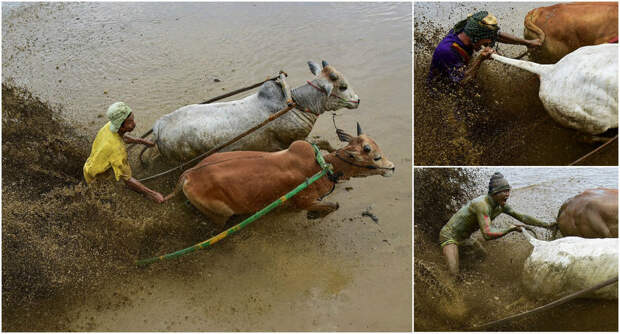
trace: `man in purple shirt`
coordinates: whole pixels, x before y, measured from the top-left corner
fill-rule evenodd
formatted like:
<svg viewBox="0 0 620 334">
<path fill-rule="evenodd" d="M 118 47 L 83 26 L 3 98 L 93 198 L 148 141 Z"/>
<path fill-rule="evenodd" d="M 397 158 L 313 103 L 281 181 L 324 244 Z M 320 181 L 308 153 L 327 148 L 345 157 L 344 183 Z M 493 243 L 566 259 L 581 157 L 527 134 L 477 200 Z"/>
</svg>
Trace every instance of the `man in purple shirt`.
<svg viewBox="0 0 620 334">
<path fill-rule="evenodd" d="M 466 19 L 459 22 L 437 46 L 433 55 L 428 78 L 428 83 L 433 86 L 442 85 L 453 88 L 457 84 L 465 84 L 475 77 L 482 62 L 487 59 L 495 52 L 492 48 L 496 41 L 509 44 L 519 44 L 538 48 L 541 44 L 540 40 L 525 40 L 504 32 L 500 32 L 497 23 L 497 19 L 486 11 L 482 11 L 471 15 Z M 474 51 L 480 51 L 480 55 L 470 62 Z"/>
</svg>

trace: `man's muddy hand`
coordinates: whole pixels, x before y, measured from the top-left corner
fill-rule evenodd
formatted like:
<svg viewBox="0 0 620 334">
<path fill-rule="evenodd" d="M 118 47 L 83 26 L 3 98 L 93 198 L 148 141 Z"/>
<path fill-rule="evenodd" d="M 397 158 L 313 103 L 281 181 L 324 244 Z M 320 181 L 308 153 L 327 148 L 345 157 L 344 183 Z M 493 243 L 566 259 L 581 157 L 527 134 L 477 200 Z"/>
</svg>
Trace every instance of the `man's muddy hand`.
<svg viewBox="0 0 620 334">
<path fill-rule="evenodd" d="M 513 224 L 514 227 L 518 228 L 517 232 L 518 231 L 523 231 L 521 230 L 525 229 L 529 231 L 535 235 L 536 235 L 536 230 L 532 227 L 528 225 L 522 224 Z"/>
<path fill-rule="evenodd" d="M 483 59 L 488 59 L 490 58 L 492 54 L 496 53 L 495 50 L 489 47 L 485 47 L 484 49 L 480 51 L 480 55 L 482 58 Z"/>
<path fill-rule="evenodd" d="M 533 40 L 528 40 L 528 44 L 527 47 L 530 48 L 537 48 L 542 46 L 542 41 L 539 39 L 535 39 Z"/>
<path fill-rule="evenodd" d="M 156 192 L 149 194 L 149 197 L 155 202 L 159 204 L 164 203 L 166 199 L 160 193 Z"/>
<path fill-rule="evenodd" d="M 514 225 L 512 225 L 512 228 L 511 226 L 510 231 L 512 231 L 521 232 L 522 230 L 522 226 Z"/>
</svg>

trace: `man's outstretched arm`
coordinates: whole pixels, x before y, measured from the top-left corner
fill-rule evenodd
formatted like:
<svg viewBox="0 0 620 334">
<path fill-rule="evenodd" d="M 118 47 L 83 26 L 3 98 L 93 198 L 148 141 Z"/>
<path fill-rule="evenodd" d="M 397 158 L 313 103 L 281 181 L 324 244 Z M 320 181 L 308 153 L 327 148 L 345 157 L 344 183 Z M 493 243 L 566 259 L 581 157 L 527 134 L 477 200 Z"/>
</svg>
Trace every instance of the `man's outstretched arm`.
<svg viewBox="0 0 620 334">
<path fill-rule="evenodd" d="M 550 228 L 557 224 L 557 222 L 545 222 L 537 219 L 531 216 L 517 212 L 509 206 L 505 204 L 504 208 L 504 212 L 509 215 L 523 223 L 528 225 L 540 227 Z"/>
<path fill-rule="evenodd" d="M 130 178 L 124 180 L 127 187 L 139 193 L 145 194 L 150 199 L 157 203 L 164 203 L 164 197 L 160 193 L 150 189 L 134 178 L 130 176 Z"/>
<path fill-rule="evenodd" d="M 502 43 L 509 44 L 526 45 L 524 46 L 531 47 L 540 47 L 542 44 L 540 40 L 538 39 L 530 40 L 526 40 L 505 32 L 500 31 L 498 34 L 498 41 Z"/>
<path fill-rule="evenodd" d="M 511 232 L 516 231 L 520 231 L 520 227 L 514 226 L 510 227 L 506 229 L 499 229 L 491 227 L 491 222 L 490 217 L 482 213 L 478 213 L 476 214 L 480 229 L 482 234 L 485 240 L 491 240 L 496 239 L 502 237 Z"/>
</svg>

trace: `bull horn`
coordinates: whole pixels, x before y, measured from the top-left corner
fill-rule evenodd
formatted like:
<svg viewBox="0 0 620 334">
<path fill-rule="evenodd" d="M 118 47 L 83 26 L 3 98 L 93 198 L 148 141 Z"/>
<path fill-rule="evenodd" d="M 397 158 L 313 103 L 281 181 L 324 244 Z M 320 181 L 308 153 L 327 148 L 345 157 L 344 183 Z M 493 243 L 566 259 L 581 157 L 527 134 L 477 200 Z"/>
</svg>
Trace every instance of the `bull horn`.
<svg viewBox="0 0 620 334">
<path fill-rule="evenodd" d="M 322 60 L 322 64 L 323 68 L 329 66 L 329 64 L 324 60 Z"/>
<path fill-rule="evenodd" d="M 363 134 L 363 132 L 359 123 L 358 121 L 357 124 L 357 136 L 359 136 Z"/>
</svg>

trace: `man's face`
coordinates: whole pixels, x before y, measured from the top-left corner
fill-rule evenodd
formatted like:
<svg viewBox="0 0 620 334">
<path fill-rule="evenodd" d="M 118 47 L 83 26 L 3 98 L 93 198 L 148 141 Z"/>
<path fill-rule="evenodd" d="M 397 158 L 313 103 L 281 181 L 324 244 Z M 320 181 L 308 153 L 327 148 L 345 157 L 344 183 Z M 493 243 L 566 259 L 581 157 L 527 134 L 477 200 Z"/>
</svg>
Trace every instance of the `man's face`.
<svg viewBox="0 0 620 334">
<path fill-rule="evenodd" d="M 480 51 L 482 47 L 486 47 L 490 46 L 491 42 L 492 42 L 491 39 L 484 39 L 480 40 L 474 44 L 474 50 L 476 51 Z"/>
<path fill-rule="evenodd" d="M 495 200 L 502 206 L 504 206 L 506 203 L 510 195 L 510 190 L 505 190 L 494 194 L 494 200 Z"/>
<path fill-rule="evenodd" d="M 125 133 L 133 131 L 136 125 L 134 119 L 133 113 L 131 113 L 125 120 L 121 126 L 119 130 L 119 132 L 121 132 Z"/>
</svg>

